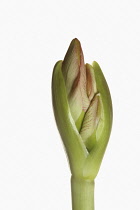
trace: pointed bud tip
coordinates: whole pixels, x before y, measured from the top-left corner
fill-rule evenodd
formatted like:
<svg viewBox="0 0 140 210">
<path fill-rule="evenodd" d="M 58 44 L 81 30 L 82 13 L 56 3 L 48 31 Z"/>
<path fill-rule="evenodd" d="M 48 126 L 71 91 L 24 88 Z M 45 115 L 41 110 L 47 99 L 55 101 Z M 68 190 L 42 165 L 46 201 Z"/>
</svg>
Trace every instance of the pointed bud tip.
<svg viewBox="0 0 140 210">
<path fill-rule="evenodd" d="M 70 46 L 74 48 L 74 47 L 79 48 L 81 48 L 81 44 L 79 40 L 76 38 L 75 38 L 71 41 Z"/>
<path fill-rule="evenodd" d="M 95 61 L 94 60 L 92 64 L 93 68 L 100 67 L 98 63 Z"/>
<path fill-rule="evenodd" d="M 81 42 L 77 39 L 79 38 L 75 38 L 71 41 L 74 42 L 80 43 Z"/>
<path fill-rule="evenodd" d="M 79 60 L 83 58 L 83 54 L 80 41 L 76 38 L 74 38 L 71 42 L 65 56 L 63 61 L 62 68 L 63 73 L 67 75 L 67 70 L 68 72 L 69 67 L 76 63 L 78 69 L 81 62 L 81 61 Z M 73 71 L 75 70 L 72 66 L 71 70 Z"/>
<path fill-rule="evenodd" d="M 93 66 L 88 63 L 85 64 L 85 65 L 88 69 L 91 68 L 93 68 L 91 67 Z"/>
</svg>

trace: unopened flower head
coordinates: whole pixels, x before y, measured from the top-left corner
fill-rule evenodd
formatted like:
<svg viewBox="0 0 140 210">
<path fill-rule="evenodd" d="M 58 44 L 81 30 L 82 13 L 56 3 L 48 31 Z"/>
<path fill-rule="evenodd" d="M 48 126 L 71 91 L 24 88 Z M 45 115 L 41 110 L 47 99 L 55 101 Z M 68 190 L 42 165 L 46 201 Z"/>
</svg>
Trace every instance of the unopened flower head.
<svg viewBox="0 0 140 210">
<path fill-rule="evenodd" d="M 96 140 L 96 131 L 98 126 L 102 119 L 101 118 L 102 113 L 101 106 L 102 101 L 101 103 L 100 93 L 97 92 L 97 90 L 95 78 L 94 71 L 92 66 L 88 64 L 85 65 L 84 60 L 84 58 L 80 42 L 76 39 L 74 39 L 71 43 L 62 64 L 62 70 L 65 82 L 68 100 L 70 108 L 71 113 L 74 121 L 79 132 L 88 149 L 91 150 L 95 140 Z"/>
<path fill-rule="evenodd" d="M 52 85 L 53 103 L 55 116 L 57 124 L 59 130 L 67 152 L 70 163 L 72 173 L 80 173 L 81 176 L 86 177 L 95 178 L 99 169 L 108 141 L 111 129 L 112 121 L 112 106 L 111 99 L 107 83 L 98 64 L 94 61 L 93 65 L 85 64 L 84 59 L 82 48 L 80 43 L 78 39 L 74 39 L 71 43 L 65 56 L 63 61 L 60 61 L 55 65 L 54 70 Z"/>
</svg>

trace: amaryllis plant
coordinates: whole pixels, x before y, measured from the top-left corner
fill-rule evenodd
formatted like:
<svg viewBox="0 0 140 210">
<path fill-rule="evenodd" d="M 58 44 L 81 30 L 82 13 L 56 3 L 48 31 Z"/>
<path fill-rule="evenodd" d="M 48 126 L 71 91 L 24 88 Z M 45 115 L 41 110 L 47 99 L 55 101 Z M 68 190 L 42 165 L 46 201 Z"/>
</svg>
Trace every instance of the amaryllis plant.
<svg viewBox="0 0 140 210">
<path fill-rule="evenodd" d="M 72 198 L 72 206 L 73 210 L 94 210 L 94 180 L 96 177 L 102 161 L 110 135 L 112 124 L 112 105 L 111 98 L 108 86 L 100 67 L 97 62 L 94 61 L 92 65 L 84 63 L 84 58 L 81 45 L 78 39 L 73 39 L 65 56 L 63 61 L 58 61 L 54 68 L 52 80 L 52 94 L 54 113 L 58 129 L 60 133 L 68 157 L 72 176 L 71 180 Z"/>
</svg>

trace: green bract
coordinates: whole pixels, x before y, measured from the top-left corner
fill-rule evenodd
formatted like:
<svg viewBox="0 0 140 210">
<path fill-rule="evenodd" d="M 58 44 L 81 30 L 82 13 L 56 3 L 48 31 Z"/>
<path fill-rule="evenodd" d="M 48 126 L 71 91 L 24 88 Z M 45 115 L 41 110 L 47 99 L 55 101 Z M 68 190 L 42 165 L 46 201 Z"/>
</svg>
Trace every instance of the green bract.
<svg viewBox="0 0 140 210">
<path fill-rule="evenodd" d="M 52 95 L 54 112 L 57 125 L 59 131 L 64 144 L 69 161 L 72 175 L 75 177 L 90 180 L 94 180 L 98 172 L 109 138 L 111 130 L 112 122 L 112 104 L 109 89 L 103 74 L 100 67 L 97 62 L 93 62 L 92 66 L 88 64 L 84 65 L 84 59 L 83 54 L 80 43 L 76 38 L 71 43 L 69 48 L 63 61 L 58 61 L 54 68 L 52 80 Z"/>
</svg>

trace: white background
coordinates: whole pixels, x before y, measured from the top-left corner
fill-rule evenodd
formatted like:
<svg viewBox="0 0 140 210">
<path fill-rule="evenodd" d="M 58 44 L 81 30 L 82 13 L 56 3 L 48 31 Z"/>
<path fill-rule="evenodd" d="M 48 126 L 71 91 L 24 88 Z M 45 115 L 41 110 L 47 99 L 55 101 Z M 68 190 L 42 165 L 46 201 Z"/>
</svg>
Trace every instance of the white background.
<svg viewBox="0 0 140 210">
<path fill-rule="evenodd" d="M 96 210 L 140 210 L 140 201 L 139 197 L 140 191 L 140 0 L 119 0 L 115 1 L 109 0 L 88 0 L 84 1 L 80 0 L 73 0 L 69 1 L 59 0 L 27 0 L 21 1 L 11 0 L 1 0 L 0 5 L 0 210 L 71 210 L 70 177 L 70 173 L 63 147 L 56 127 L 52 109 L 51 96 L 51 78 L 53 67 L 56 61 L 63 58 L 71 40 L 76 37 L 81 41 L 85 57 L 85 61 L 89 63 L 95 60 L 99 63 L 109 84 L 112 96 L 114 111 L 114 121 L 112 133 L 110 140 L 100 171 L 96 180 L 95 197 L 95 204 Z"/>
</svg>

